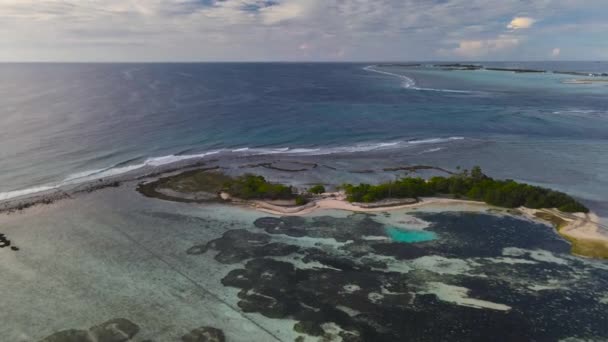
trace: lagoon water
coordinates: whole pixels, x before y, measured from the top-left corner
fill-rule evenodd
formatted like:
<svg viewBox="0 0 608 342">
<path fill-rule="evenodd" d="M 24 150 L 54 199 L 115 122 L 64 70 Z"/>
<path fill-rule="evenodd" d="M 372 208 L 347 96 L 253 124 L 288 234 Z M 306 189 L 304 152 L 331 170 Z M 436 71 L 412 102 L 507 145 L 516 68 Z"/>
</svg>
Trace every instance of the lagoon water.
<svg viewBox="0 0 608 342">
<path fill-rule="evenodd" d="M 608 217 L 608 93 L 606 84 L 566 84 L 562 81 L 582 77 L 549 73 L 523 74 L 493 71 L 447 71 L 429 67 L 375 66 L 357 64 L 0 64 L 0 200 L 130 172 L 119 187 L 107 188 L 0 216 L 0 232 L 10 244 L 0 248 L 0 290 L 2 298 L 0 341 L 89 341 L 92 335 L 99 341 L 183 341 L 198 328 L 222 330 L 228 341 L 600 341 L 608 339 L 608 263 L 569 255 L 570 245 L 546 225 L 475 205 L 436 206 L 371 214 L 326 210 L 300 217 L 278 217 L 237 206 L 172 202 L 146 197 L 135 191 L 141 175 L 180 162 L 197 161 L 231 174 L 252 172 L 297 186 L 324 183 L 330 188 L 343 182 L 391 180 L 406 172 L 388 170 L 408 165 L 431 165 L 451 170 L 477 165 L 496 178 L 512 178 L 569 192 L 604 217 Z M 524 63 L 513 65 L 493 64 L 499 66 L 594 72 L 608 72 L 607 63 Z"/>
<path fill-rule="evenodd" d="M 3 329 L 0 341 L 90 342 L 86 339 L 74 339 L 75 334 L 97 334 L 101 342 L 117 341 L 116 336 L 133 336 L 129 341 L 186 341 L 181 337 L 203 326 L 222 330 L 227 341 L 413 341 L 487 341 L 488 336 L 497 341 L 600 341 L 608 338 L 608 263 L 570 256 L 568 245 L 549 226 L 502 214 L 488 213 L 480 206 L 458 211 L 442 206 L 369 215 L 324 210 L 304 217 L 279 218 L 236 206 L 178 203 L 143 197 L 127 184 L 0 217 L 0 229 L 19 251 L 0 248 L 0 288 L 3 294 L 1 315 Z M 408 237 L 408 243 L 393 241 L 390 226 L 405 233 L 414 221 L 429 227 Z M 436 238 L 422 242 L 411 241 L 425 233 Z"/>
<path fill-rule="evenodd" d="M 409 243 L 414 243 L 418 242 L 431 241 L 437 238 L 434 233 L 426 231 L 410 230 L 405 230 L 392 227 L 387 228 L 387 233 L 392 240 L 396 242 Z"/>
</svg>

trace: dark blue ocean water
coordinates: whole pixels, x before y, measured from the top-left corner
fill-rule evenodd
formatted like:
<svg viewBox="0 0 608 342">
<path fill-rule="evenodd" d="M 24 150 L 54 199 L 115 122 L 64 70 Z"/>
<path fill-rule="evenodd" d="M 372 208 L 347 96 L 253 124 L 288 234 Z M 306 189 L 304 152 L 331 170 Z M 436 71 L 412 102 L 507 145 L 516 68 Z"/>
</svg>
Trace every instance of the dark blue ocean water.
<svg viewBox="0 0 608 342">
<path fill-rule="evenodd" d="M 366 64 L 286 64 L 0 64 L 0 200 L 41 189 L 136 169 L 142 165 L 156 166 L 210 152 L 252 154 L 263 153 L 321 155 L 393 150 L 396 156 L 402 150 L 419 151 L 419 157 L 406 160 L 449 167 L 480 165 L 493 176 L 508 177 L 554 187 L 570 192 L 601 212 L 607 208 L 608 180 L 608 83 L 570 84 L 563 82 L 584 77 L 553 74 L 521 74 L 493 71 L 445 71 L 434 68 L 378 67 L 365 69 Z M 489 65 L 571 71 L 607 72 L 608 63 L 578 62 L 530 63 L 483 63 Z"/>
</svg>

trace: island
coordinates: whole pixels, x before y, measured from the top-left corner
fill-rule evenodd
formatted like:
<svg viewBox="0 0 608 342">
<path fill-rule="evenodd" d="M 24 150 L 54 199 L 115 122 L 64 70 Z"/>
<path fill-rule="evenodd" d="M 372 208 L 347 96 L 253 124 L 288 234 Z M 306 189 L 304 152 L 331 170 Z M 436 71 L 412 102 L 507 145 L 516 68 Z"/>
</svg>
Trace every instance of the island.
<svg viewBox="0 0 608 342">
<path fill-rule="evenodd" d="M 565 80 L 561 82 L 564 84 L 597 84 L 608 83 L 608 79 L 568 79 L 570 80 Z"/>
<path fill-rule="evenodd" d="M 84 186 L 60 189 L 64 195 L 37 199 L 30 205 L 2 216 L 0 246 L 5 262 L 3 292 L 8 294 L 5 305 L 19 312 L 42 310 L 46 318 L 63 309 L 63 317 L 84 301 L 91 304 L 91 316 L 82 321 L 68 320 L 36 332 L 31 341 L 126 340 L 198 341 L 202 339 L 221 341 L 399 341 L 421 336 L 421 340 L 470 340 L 472 336 L 492 336 L 498 330 L 514 341 L 557 340 L 588 328 L 586 337 L 604 336 L 605 281 L 606 261 L 608 243 L 597 218 L 582 202 L 567 194 L 514 180 L 495 179 L 476 166 L 468 170 L 446 166 L 371 163 L 360 166 L 375 169 L 363 175 L 340 168 L 324 170 L 328 161 L 320 159 L 264 157 L 217 161 L 208 160 L 99 181 Z M 121 308 L 128 297 L 145 308 L 160 308 L 166 320 Z M 32 281 L 31 273 L 13 273 L 23 263 L 40 274 L 41 281 Z M 566 318 L 554 321 L 555 302 L 568 308 Z M 16 332 L 31 330 L 18 316 L 8 323 L 17 326 Z M 545 322 L 550 335 L 535 328 L 538 321 Z M 103 300 L 90 302 L 90 291 L 98 292 Z M 170 325 L 170 336 L 158 330 Z M 71 285 L 57 288 L 57 280 Z M 459 329 L 452 329 L 457 316 Z M 505 326 L 518 326 L 503 332 Z"/>
<path fill-rule="evenodd" d="M 445 177 L 436 176 L 426 179 L 418 177 L 405 177 L 389 182 L 377 184 L 342 184 L 335 187 L 335 191 L 327 192 L 324 184 L 316 184 L 301 190 L 292 186 L 270 182 L 261 176 L 248 173 L 234 177 L 222 173 L 215 169 L 197 169 L 175 174 L 148 182 L 141 182 L 136 189 L 145 196 L 173 201 L 194 203 L 223 202 L 250 207 L 260 211 L 277 215 L 296 216 L 304 215 L 320 209 L 336 209 L 357 212 L 378 212 L 390 210 L 412 208 L 439 203 L 449 205 L 470 204 L 487 206 L 488 211 L 496 211 L 553 225 L 558 233 L 571 243 L 571 252 L 577 255 L 596 258 L 608 258 L 608 237 L 603 232 L 597 216 L 581 203 L 565 193 L 510 180 L 499 180 L 489 177 L 478 167 L 473 167 L 470 171 L 465 169 Z"/>
<path fill-rule="evenodd" d="M 454 63 L 450 64 L 434 64 L 433 67 L 440 68 L 444 70 L 465 70 L 463 71 L 472 70 L 481 70 L 500 71 L 520 73 L 545 73 L 547 70 L 528 69 L 522 68 L 512 68 L 494 67 L 490 67 L 478 64 L 469 64 Z"/>
<path fill-rule="evenodd" d="M 584 72 L 568 71 L 550 70 L 510 67 L 495 67 L 478 64 L 448 63 L 446 64 L 431 64 L 430 67 L 440 69 L 444 71 L 477 71 L 481 70 L 516 73 L 551 73 L 559 75 L 565 75 L 589 77 L 593 78 L 608 77 L 608 73 L 602 72 Z M 420 64 L 394 64 L 386 63 L 384 64 L 377 64 L 378 67 L 392 67 L 415 68 L 423 67 L 426 65 Z M 582 80 L 571 80 L 571 82 L 564 82 L 567 83 L 578 83 L 605 82 L 605 80 L 580 79 Z"/>
</svg>

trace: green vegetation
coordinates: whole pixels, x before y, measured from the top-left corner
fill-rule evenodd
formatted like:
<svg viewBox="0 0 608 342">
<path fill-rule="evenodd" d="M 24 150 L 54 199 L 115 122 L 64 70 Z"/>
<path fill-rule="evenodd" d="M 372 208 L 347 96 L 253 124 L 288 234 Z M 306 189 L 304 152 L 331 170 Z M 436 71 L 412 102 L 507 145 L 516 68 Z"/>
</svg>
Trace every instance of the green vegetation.
<svg viewBox="0 0 608 342">
<path fill-rule="evenodd" d="M 324 186 L 319 184 L 312 187 L 308 190 L 310 192 L 308 193 L 317 194 L 321 194 L 326 192 L 326 190 Z"/>
<path fill-rule="evenodd" d="M 147 197 L 180 202 L 203 202 L 216 200 L 216 195 L 221 189 L 223 185 L 226 181 L 231 179 L 230 177 L 214 171 L 218 169 L 217 167 L 213 167 L 187 171 L 179 174 L 161 178 L 155 181 L 146 183 L 140 183 L 137 188 L 140 193 Z M 187 195 L 185 196 L 179 196 L 162 192 L 167 189 Z M 203 194 L 208 193 L 207 199 L 194 196 L 188 196 L 192 194 Z"/>
<path fill-rule="evenodd" d="M 305 197 L 301 195 L 298 195 L 295 199 L 295 204 L 299 206 L 304 205 L 308 203 L 308 199 Z"/>
<path fill-rule="evenodd" d="M 534 216 L 546 221 L 550 223 L 559 231 L 563 228 L 568 224 L 568 222 L 562 218 L 556 215 L 547 212 L 541 211 L 534 213 Z"/>
<path fill-rule="evenodd" d="M 233 178 L 218 172 L 211 172 L 205 169 L 197 170 L 187 171 L 178 175 L 165 178 L 160 182 L 161 187 L 166 188 L 185 193 L 206 192 L 215 194 L 221 190 L 225 183 L 231 181 Z"/>
<path fill-rule="evenodd" d="M 502 207 L 513 208 L 522 206 L 530 208 L 556 208 L 564 212 L 589 212 L 588 208 L 566 194 L 541 187 L 518 183 L 512 180 L 495 180 L 485 175 L 479 167 L 474 167 L 470 172 L 466 170 L 448 177 L 433 177 L 427 181 L 421 178 L 406 177 L 395 181 L 376 185 L 362 184 L 356 185 L 346 184 L 342 186 L 346 193 L 349 202 L 372 202 L 388 198 L 398 198 L 440 195 L 449 195 L 460 198 L 483 201 L 489 204 Z"/>
<path fill-rule="evenodd" d="M 275 200 L 280 199 L 294 199 L 296 196 L 292 187 L 268 182 L 264 177 L 250 174 L 247 174 L 231 179 L 225 182 L 222 190 L 227 192 L 232 196 L 242 199 L 271 199 Z"/>
<path fill-rule="evenodd" d="M 578 239 L 563 235 L 566 239 L 570 241 L 572 245 L 571 253 L 578 255 L 594 258 L 603 259 L 608 259 L 608 244 L 602 241 L 593 240 L 585 239 Z"/>
<path fill-rule="evenodd" d="M 186 171 L 179 174 L 161 178 L 153 182 L 139 184 L 137 190 L 145 196 L 150 197 L 183 202 L 201 202 L 217 200 L 219 192 L 224 191 L 237 198 L 246 199 L 253 199 L 292 200 L 297 199 L 293 187 L 267 182 L 264 177 L 248 174 L 241 176 L 235 178 L 218 172 L 213 172 L 215 168 Z M 174 191 L 174 193 L 167 192 L 164 190 Z"/>
</svg>

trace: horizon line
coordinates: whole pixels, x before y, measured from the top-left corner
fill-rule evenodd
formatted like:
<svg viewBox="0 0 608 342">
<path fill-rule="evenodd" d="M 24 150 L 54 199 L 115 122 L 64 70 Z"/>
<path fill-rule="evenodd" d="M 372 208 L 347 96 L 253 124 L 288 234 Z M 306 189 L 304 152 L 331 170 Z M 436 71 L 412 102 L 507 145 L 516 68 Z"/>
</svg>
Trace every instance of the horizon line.
<svg viewBox="0 0 608 342">
<path fill-rule="evenodd" d="M 445 62 L 472 63 L 506 63 L 510 62 L 519 63 L 546 62 L 584 62 L 601 63 L 608 62 L 608 60 L 586 59 L 562 60 L 543 59 L 535 60 L 468 60 L 464 59 L 460 60 L 434 60 L 431 59 L 427 60 L 346 60 L 342 61 L 334 60 L 241 60 L 186 60 L 182 61 L 178 60 L 152 60 L 148 61 L 144 60 L 139 61 L 135 60 L 115 61 L 89 61 L 85 60 L 81 61 L 37 61 L 33 60 L 25 61 L 0 61 L 0 64 L 219 64 L 223 63 L 230 64 L 246 63 L 251 64 L 269 64 L 273 63 L 278 64 L 296 64 L 307 63 L 312 64 L 316 63 L 321 64 L 353 64 L 376 63 L 441 63 Z"/>
</svg>

